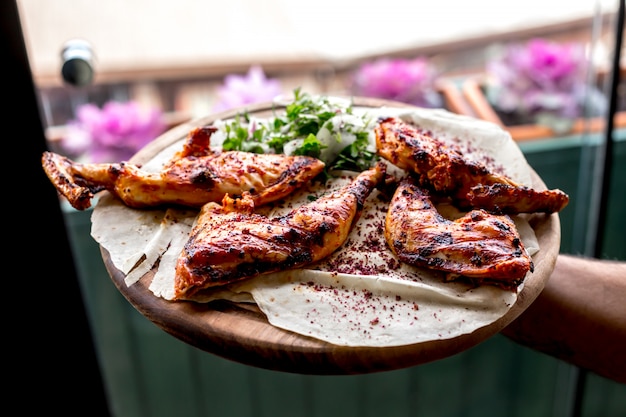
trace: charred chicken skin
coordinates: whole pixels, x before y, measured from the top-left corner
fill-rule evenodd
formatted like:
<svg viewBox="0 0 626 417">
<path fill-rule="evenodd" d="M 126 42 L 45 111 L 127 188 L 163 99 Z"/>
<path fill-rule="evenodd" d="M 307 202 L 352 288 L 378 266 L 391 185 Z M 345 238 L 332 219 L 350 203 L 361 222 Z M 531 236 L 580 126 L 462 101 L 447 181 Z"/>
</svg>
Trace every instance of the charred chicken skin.
<svg viewBox="0 0 626 417">
<path fill-rule="evenodd" d="M 341 246 L 359 217 L 366 199 L 372 191 L 385 177 L 385 164 L 379 163 L 374 167 L 359 174 L 350 184 L 307 204 L 297 207 L 285 215 L 271 218 L 254 212 L 254 205 L 246 195 L 235 200 L 226 195 L 222 204 L 208 203 L 203 207 L 188 240 L 177 261 L 175 284 L 177 299 L 184 299 L 203 289 L 221 285 L 271 272 L 301 267 L 325 258 Z"/>
<path fill-rule="evenodd" d="M 522 242 L 514 223 L 508 215 L 495 215 L 481 209 L 471 211 L 462 217 L 455 220 L 446 219 L 437 211 L 427 191 L 416 185 L 411 177 L 407 177 L 401 181 L 392 198 L 386 218 L 385 227 L 385 238 L 390 249 L 402 261 L 408 264 L 446 272 L 449 279 L 465 276 L 478 281 L 486 281 L 506 287 L 514 286 L 523 280 L 527 273 L 533 270 L 533 263 Z"/>
<path fill-rule="evenodd" d="M 485 166 L 477 162 L 468 160 L 458 151 L 439 140 L 421 133 L 416 127 L 397 118 L 391 117 L 380 121 L 375 128 L 378 154 L 400 168 L 417 175 L 420 186 L 428 188 L 438 193 L 450 196 L 458 206 L 466 209 L 481 208 L 491 212 L 512 214 L 537 212 L 552 213 L 561 211 L 569 202 L 569 196 L 558 189 L 541 191 L 518 184 L 503 175 L 492 172 Z"/>
<path fill-rule="evenodd" d="M 91 200 L 97 192 L 107 190 L 119 198 L 129 207 L 142 208 L 171 204 L 198 208 L 208 202 L 220 202 L 225 195 L 240 196 L 246 191 L 256 206 L 281 199 L 322 172 L 325 166 L 323 162 L 315 158 L 303 156 L 290 156 L 275 154 L 258 154 L 236 151 L 217 152 L 210 148 L 210 136 L 216 131 L 216 127 L 202 127 L 191 130 L 182 150 L 176 153 L 159 173 L 150 173 L 128 162 L 91 164 L 78 163 L 53 152 L 43 152 L 42 165 L 48 177 L 59 192 L 75 209 L 84 210 L 91 206 Z"/>
</svg>

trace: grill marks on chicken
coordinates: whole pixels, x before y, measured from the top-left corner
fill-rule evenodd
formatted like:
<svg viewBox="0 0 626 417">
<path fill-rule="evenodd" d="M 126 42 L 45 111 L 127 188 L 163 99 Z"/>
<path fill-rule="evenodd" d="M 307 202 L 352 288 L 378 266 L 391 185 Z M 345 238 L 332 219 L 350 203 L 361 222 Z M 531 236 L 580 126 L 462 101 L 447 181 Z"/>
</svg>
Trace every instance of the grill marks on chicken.
<svg viewBox="0 0 626 417">
<path fill-rule="evenodd" d="M 509 288 L 518 285 L 533 268 L 532 259 L 526 250 L 514 223 L 507 214 L 560 212 L 568 203 L 569 197 L 560 190 L 539 191 L 516 183 L 508 177 L 491 171 L 484 165 L 465 158 L 461 152 L 434 138 L 423 134 L 416 127 L 397 118 L 383 118 L 375 128 L 378 154 L 410 174 L 401 181 L 392 199 L 385 221 L 385 238 L 390 249 L 401 261 L 413 265 L 445 272 L 449 280 L 462 276 L 484 283 L 490 283 Z M 430 196 L 440 198 L 450 198 L 458 208 L 471 211 L 459 219 L 450 220 L 439 214 Z"/>
<path fill-rule="evenodd" d="M 390 117 L 381 120 L 375 128 L 377 150 L 380 155 L 395 165 L 417 176 L 419 185 L 452 198 L 458 206 L 465 209 L 480 208 L 493 212 L 510 214 L 543 212 L 548 213 L 559 212 L 569 203 L 569 196 L 560 190 L 537 190 L 516 183 L 509 178 L 491 171 L 480 163 L 466 159 L 460 152 L 437 139 L 423 134 L 414 126 L 394 117 Z"/>
<path fill-rule="evenodd" d="M 175 274 L 175 299 L 188 299 L 201 290 L 268 273 L 305 266 L 325 258 L 343 245 L 372 190 L 386 180 L 385 166 L 382 162 L 358 175 L 349 185 L 293 210 L 286 215 L 270 218 L 254 212 L 256 207 L 284 198 L 322 172 L 326 165 L 316 158 L 231 151 L 213 151 L 210 147 L 211 136 L 218 128 L 206 126 L 191 130 L 184 145 L 158 173 L 151 173 L 127 162 L 104 164 L 82 164 L 51 152 L 42 155 L 42 167 L 58 191 L 78 210 L 87 209 L 96 193 L 107 190 L 132 208 L 146 208 L 171 204 L 202 208 L 177 262 Z M 461 152 L 432 137 L 421 134 L 417 128 L 395 117 L 381 119 L 374 130 L 378 154 L 409 174 L 398 185 L 386 214 L 384 235 L 389 248 L 403 263 L 446 272 L 449 279 L 465 276 L 480 282 L 509 286 L 517 285 L 533 267 L 532 260 L 525 249 L 513 221 L 505 213 L 559 212 L 568 204 L 568 196 L 559 190 L 540 191 L 521 185 L 502 175 L 492 172 L 482 164 L 466 159 Z M 459 208 L 472 211 L 455 221 L 443 218 L 429 198 L 450 197 Z"/>
<path fill-rule="evenodd" d="M 385 238 L 390 249 L 402 261 L 412 265 L 446 272 L 451 280 L 461 275 L 477 281 L 487 281 L 506 287 L 517 285 L 533 267 L 533 263 L 524 246 L 514 223 L 508 215 L 495 215 L 480 209 L 471 211 L 459 219 L 453 220 L 446 219 L 437 211 L 427 191 L 416 185 L 410 176 L 401 181 L 392 198 L 385 221 Z"/>
<path fill-rule="evenodd" d="M 236 200 L 226 196 L 222 204 L 208 203 L 203 207 L 187 243 L 178 259 L 176 269 L 175 298 L 184 300 L 200 290 L 271 272 L 301 267 L 325 258 L 343 245 L 349 233 L 359 217 L 366 199 L 374 188 L 382 181 L 385 175 L 385 164 L 379 163 L 374 167 L 361 173 L 349 184 L 310 203 L 297 207 L 285 215 L 271 218 L 254 212 L 254 205 L 247 194 Z"/>
<path fill-rule="evenodd" d="M 210 149 L 210 137 L 218 129 L 214 127 L 200 127 L 190 131 L 183 149 L 175 154 L 159 173 L 148 173 L 137 166 L 126 162 L 106 164 L 85 164 L 76 162 L 52 152 L 43 152 L 42 165 L 48 177 L 56 188 L 76 210 L 84 210 L 91 206 L 91 201 L 95 194 L 105 189 L 118 197 L 129 207 L 144 208 L 172 204 L 199 208 L 207 202 L 220 202 L 225 195 L 240 196 L 246 191 L 256 206 L 262 205 L 285 197 L 321 173 L 325 166 L 323 162 L 315 158 L 303 156 L 289 156 L 278 154 L 258 154 L 236 151 L 217 152 Z"/>
</svg>

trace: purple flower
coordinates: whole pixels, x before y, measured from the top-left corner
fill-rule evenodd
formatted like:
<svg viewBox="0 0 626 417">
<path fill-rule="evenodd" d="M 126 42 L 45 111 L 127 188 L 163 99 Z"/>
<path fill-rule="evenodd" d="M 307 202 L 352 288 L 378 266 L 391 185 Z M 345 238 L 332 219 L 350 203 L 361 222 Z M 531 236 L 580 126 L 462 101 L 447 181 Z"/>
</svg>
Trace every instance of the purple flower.
<svg viewBox="0 0 626 417">
<path fill-rule="evenodd" d="M 223 85 L 218 88 L 218 99 L 213 108 L 214 113 L 250 104 L 273 100 L 276 97 L 282 94 L 281 84 L 278 80 L 266 78 L 262 68 L 258 66 L 252 66 L 245 76 L 236 75 L 232 74 L 225 77 Z"/>
<path fill-rule="evenodd" d="M 351 82 L 351 93 L 358 96 L 379 98 L 399 101 L 423 107 L 442 107 L 442 102 L 440 96 L 435 88 L 437 73 L 425 58 L 418 57 L 414 59 L 390 59 L 384 58 L 362 64 L 353 74 Z"/>
<path fill-rule="evenodd" d="M 109 101 L 101 109 L 93 104 L 86 104 L 79 107 L 76 113 L 76 119 L 69 122 L 67 132 L 61 143 L 62 148 L 71 155 L 81 156 L 84 160 L 95 163 L 106 162 L 118 162 L 130 159 L 134 154 L 164 131 L 166 126 L 161 110 L 141 107 L 137 102 L 121 102 Z"/>
<path fill-rule="evenodd" d="M 489 75 L 488 98 L 497 109 L 507 113 L 516 113 L 530 122 L 562 123 L 564 119 L 571 120 L 581 116 L 586 109 L 590 115 L 599 115 L 605 110 L 605 101 L 601 92 L 596 88 L 587 85 L 586 74 L 589 64 L 582 44 L 552 42 L 542 39 L 534 39 L 525 44 L 509 44 L 503 54 L 487 64 L 486 70 Z"/>
</svg>

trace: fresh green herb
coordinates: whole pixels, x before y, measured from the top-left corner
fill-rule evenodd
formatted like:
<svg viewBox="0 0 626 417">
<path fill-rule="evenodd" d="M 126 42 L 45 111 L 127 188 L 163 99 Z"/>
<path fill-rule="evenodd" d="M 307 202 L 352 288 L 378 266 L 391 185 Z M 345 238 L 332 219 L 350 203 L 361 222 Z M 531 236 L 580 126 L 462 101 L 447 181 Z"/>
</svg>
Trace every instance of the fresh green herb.
<svg viewBox="0 0 626 417">
<path fill-rule="evenodd" d="M 238 150 L 259 153 L 281 153 L 312 156 L 323 160 L 327 166 L 327 170 L 336 169 L 345 169 L 361 171 L 370 167 L 377 157 L 370 148 L 368 127 L 370 122 L 366 117 L 353 115 L 352 104 L 339 104 L 324 96 L 312 96 L 296 88 L 294 92 L 294 100 L 285 106 L 284 112 L 275 111 L 272 119 L 260 120 L 254 119 L 246 112 L 239 114 L 233 119 L 226 122 L 224 127 L 226 135 L 223 145 L 223 150 Z"/>
<path fill-rule="evenodd" d="M 361 171 L 368 169 L 376 157 L 376 153 L 372 151 L 368 150 L 369 143 L 369 139 L 366 132 L 357 132 L 357 139 L 351 144 L 345 147 L 333 163 L 332 168 L 337 169 L 343 169 Z"/>
<path fill-rule="evenodd" d="M 311 133 L 306 137 L 301 146 L 294 150 L 294 154 L 297 155 L 311 156 L 312 157 L 319 158 L 321 154 L 322 149 L 326 147 L 319 141 L 315 135 Z"/>
</svg>

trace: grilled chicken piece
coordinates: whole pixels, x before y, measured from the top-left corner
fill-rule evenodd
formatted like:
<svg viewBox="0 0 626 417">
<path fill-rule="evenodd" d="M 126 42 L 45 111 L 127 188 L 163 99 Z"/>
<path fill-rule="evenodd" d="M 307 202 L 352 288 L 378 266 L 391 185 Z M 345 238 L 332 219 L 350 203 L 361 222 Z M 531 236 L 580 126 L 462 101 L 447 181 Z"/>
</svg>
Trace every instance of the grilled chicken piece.
<svg viewBox="0 0 626 417">
<path fill-rule="evenodd" d="M 325 166 L 321 160 L 304 156 L 290 156 L 275 154 L 258 154 L 236 151 L 217 152 L 210 149 L 210 137 L 218 129 L 214 127 L 202 127 L 191 130 L 183 149 L 175 154 L 159 173 L 144 172 L 140 167 L 126 162 L 106 164 L 81 164 L 53 152 L 43 152 L 42 165 L 48 177 L 60 193 L 78 210 L 84 210 L 91 206 L 91 201 L 96 193 L 106 189 L 118 197 L 129 207 L 142 208 L 173 204 L 199 208 L 209 201 L 218 202 L 227 194 L 238 196 L 247 191 L 256 206 L 281 199 L 322 172 Z"/>
<path fill-rule="evenodd" d="M 385 238 L 391 250 L 401 261 L 413 265 L 446 272 L 449 279 L 465 276 L 480 282 L 494 283 L 504 287 L 511 287 L 520 283 L 529 271 L 533 271 L 533 263 L 522 242 L 514 223 L 508 215 L 495 215 L 481 209 L 471 211 L 462 217 L 455 220 L 449 220 L 441 215 L 433 204 L 427 191 L 416 185 L 409 176 L 401 181 L 392 198 L 386 218 L 385 227 Z"/>
<path fill-rule="evenodd" d="M 537 212 L 552 213 L 561 211 L 569 202 L 569 196 L 559 189 L 540 191 L 518 184 L 506 177 L 490 171 L 487 167 L 477 162 L 468 160 L 457 150 L 450 147 L 440 140 L 420 133 L 416 127 L 397 118 L 390 117 L 382 120 L 375 128 L 375 133 L 378 153 L 393 164 L 418 176 L 420 185 L 442 194 L 449 195 L 459 207 L 466 209 L 481 208 L 491 212 L 512 214 Z"/>
<path fill-rule="evenodd" d="M 385 165 L 381 163 L 361 173 L 349 184 L 310 203 L 295 208 L 285 215 L 271 218 L 253 212 L 254 206 L 245 195 L 236 201 L 226 195 L 222 205 L 208 202 L 202 209 L 188 240 L 177 262 L 175 283 L 176 299 L 184 299 L 203 289 L 221 285 L 267 273 L 304 266 L 325 258 L 341 246 L 359 217 L 366 199 L 374 188 L 381 182 L 385 175 Z"/>
</svg>

